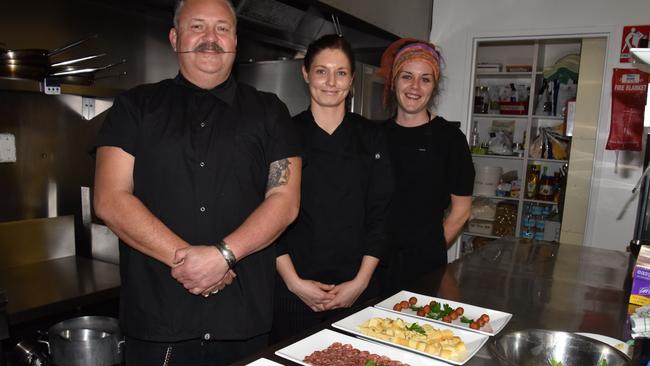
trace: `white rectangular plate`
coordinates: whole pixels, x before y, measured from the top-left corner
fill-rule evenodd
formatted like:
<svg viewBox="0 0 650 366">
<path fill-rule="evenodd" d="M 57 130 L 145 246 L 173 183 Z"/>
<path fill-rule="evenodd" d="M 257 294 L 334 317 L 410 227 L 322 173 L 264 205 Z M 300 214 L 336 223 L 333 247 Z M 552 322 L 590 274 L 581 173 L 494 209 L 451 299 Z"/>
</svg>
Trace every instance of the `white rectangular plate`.
<svg viewBox="0 0 650 366">
<path fill-rule="evenodd" d="M 310 336 L 288 346 L 275 352 L 275 354 L 279 356 L 302 365 L 311 366 L 303 361 L 305 357 L 311 354 L 315 351 L 323 350 L 329 347 L 333 343 L 338 342 L 344 344 L 349 344 L 358 350 L 365 351 L 379 355 L 388 357 L 393 360 L 408 364 L 411 366 L 448 366 L 446 363 L 395 348 L 353 337 L 327 329 L 324 329 Z"/>
<path fill-rule="evenodd" d="M 247 366 L 284 366 L 276 362 L 269 360 L 265 358 L 261 358 L 259 359 L 246 365 Z"/>
<path fill-rule="evenodd" d="M 506 325 L 510 321 L 512 314 L 449 300 L 419 294 L 407 291 L 402 291 L 375 305 L 375 307 L 383 309 L 400 314 L 406 315 L 420 319 L 425 319 L 439 323 L 491 336 L 498 334 Z M 449 323 L 424 317 L 418 316 L 415 311 L 410 309 L 399 311 L 393 310 L 394 305 L 404 300 L 408 301 L 410 297 L 416 297 L 417 301 L 416 306 L 423 306 L 430 303 L 433 300 L 442 304 L 447 304 L 453 308 L 463 307 L 464 311 L 464 317 L 471 319 L 477 319 L 483 314 L 487 314 L 491 320 L 478 330 L 471 329 L 468 323 L 462 323 L 459 318 Z"/>
<path fill-rule="evenodd" d="M 415 319 L 407 316 L 401 316 L 396 313 L 373 307 L 368 307 L 343 319 L 332 324 L 333 327 L 352 333 L 356 335 L 389 345 L 393 347 L 397 347 L 405 350 L 441 360 L 451 364 L 462 365 L 470 359 L 485 343 L 489 338 L 488 336 L 449 326 L 445 323 L 439 324 L 424 318 Z M 386 341 L 364 334 L 359 330 L 358 326 L 372 318 L 386 318 L 395 319 L 400 318 L 406 322 L 411 323 L 416 322 L 420 325 L 427 323 L 438 329 L 449 329 L 465 343 L 467 353 L 466 358 L 460 361 L 451 360 L 440 357 Z"/>
</svg>

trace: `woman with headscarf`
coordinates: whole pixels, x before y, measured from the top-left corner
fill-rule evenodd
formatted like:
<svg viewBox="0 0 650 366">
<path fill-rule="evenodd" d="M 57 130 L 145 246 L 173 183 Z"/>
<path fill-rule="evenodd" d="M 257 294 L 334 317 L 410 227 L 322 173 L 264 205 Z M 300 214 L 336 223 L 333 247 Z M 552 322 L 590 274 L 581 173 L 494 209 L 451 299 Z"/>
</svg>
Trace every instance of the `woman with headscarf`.
<svg viewBox="0 0 650 366">
<path fill-rule="evenodd" d="M 441 55 L 433 44 L 415 39 L 400 39 L 389 46 L 382 57 L 378 74 L 385 79 L 384 104 L 396 109 L 396 114 L 386 122 L 388 144 L 392 160 L 396 186 L 389 212 L 389 234 L 393 251 L 388 270 L 388 288 L 402 287 L 414 276 L 432 271 L 447 264 L 447 250 L 459 233 L 470 215 L 474 175 L 474 169 L 466 137 L 458 128 L 430 110 L 438 92 L 441 78 Z M 448 207 L 449 213 L 443 215 Z"/>
<path fill-rule="evenodd" d="M 352 85 L 355 62 L 351 47 L 343 37 L 334 34 L 324 36 L 310 44 L 304 59 L 302 72 L 309 89 L 311 100 L 309 109 L 293 117 L 302 136 L 304 149 L 301 191 L 301 205 L 298 217 L 277 242 L 276 268 L 280 278 L 276 282 L 273 326 L 271 336 L 274 342 L 328 319 L 341 309 L 378 295 L 379 289 L 374 273 L 387 245 L 385 226 L 388 206 L 393 187 L 393 182 L 383 130 L 379 124 L 373 123 L 359 115 L 346 111 L 346 98 Z"/>
</svg>

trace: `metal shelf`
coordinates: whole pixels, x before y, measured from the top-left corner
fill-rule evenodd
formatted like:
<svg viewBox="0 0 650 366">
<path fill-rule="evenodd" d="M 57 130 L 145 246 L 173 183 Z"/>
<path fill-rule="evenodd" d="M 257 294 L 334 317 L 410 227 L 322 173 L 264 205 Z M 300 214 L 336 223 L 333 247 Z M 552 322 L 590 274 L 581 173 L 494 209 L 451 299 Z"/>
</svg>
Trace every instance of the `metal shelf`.
<svg viewBox="0 0 650 366">
<path fill-rule="evenodd" d="M 550 205 L 558 205 L 558 203 L 554 201 L 539 200 L 533 199 L 528 199 L 524 198 L 523 200 L 524 202 L 533 203 L 543 204 Z"/>
<path fill-rule="evenodd" d="M 473 197 L 478 197 L 491 199 L 500 200 L 504 200 L 517 201 L 521 198 L 516 197 L 512 197 L 496 196 L 478 195 L 473 195 Z"/>
<path fill-rule="evenodd" d="M 77 95 L 81 96 L 107 98 L 117 96 L 124 91 L 121 89 L 101 87 L 90 85 L 83 85 L 61 84 L 61 94 Z M 0 90 L 33 92 L 42 93 L 42 83 L 38 81 L 29 79 L 20 79 L 4 78 L 0 77 Z"/>
<path fill-rule="evenodd" d="M 472 157 L 483 158 L 505 159 L 510 160 L 523 160 L 523 157 L 515 156 L 503 155 L 483 154 L 472 154 Z"/>
<path fill-rule="evenodd" d="M 522 115 L 500 114 L 491 114 L 473 113 L 471 118 L 480 119 L 524 119 L 524 120 L 528 118 L 528 115 Z"/>
<path fill-rule="evenodd" d="M 529 162 L 540 162 L 553 163 L 562 164 L 570 162 L 567 160 L 547 159 L 539 158 L 534 158 L 530 157 L 528 158 Z"/>
<path fill-rule="evenodd" d="M 465 231 L 461 234 L 471 236 L 488 238 L 495 239 L 501 238 L 501 236 L 490 235 L 484 234 L 474 233 L 467 231 Z"/>
<path fill-rule="evenodd" d="M 538 119 L 555 120 L 564 120 L 564 117 L 562 116 L 557 116 L 539 115 L 532 115 L 533 120 L 534 119 Z"/>
<path fill-rule="evenodd" d="M 534 73 L 532 72 L 494 72 L 480 72 L 478 69 L 475 74 L 477 78 L 531 78 Z"/>
</svg>

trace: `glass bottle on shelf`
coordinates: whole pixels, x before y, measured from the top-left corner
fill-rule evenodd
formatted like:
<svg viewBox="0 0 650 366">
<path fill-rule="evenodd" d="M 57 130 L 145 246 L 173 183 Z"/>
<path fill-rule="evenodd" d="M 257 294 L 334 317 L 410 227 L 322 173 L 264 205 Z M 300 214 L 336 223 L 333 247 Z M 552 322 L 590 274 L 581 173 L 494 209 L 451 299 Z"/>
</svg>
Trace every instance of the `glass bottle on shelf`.
<svg viewBox="0 0 650 366">
<path fill-rule="evenodd" d="M 477 121 L 474 121 L 472 130 L 471 134 L 470 143 L 471 152 L 475 154 L 480 153 L 480 138 L 478 130 Z"/>
<path fill-rule="evenodd" d="M 553 184 L 553 178 L 547 174 L 548 167 L 545 166 L 543 169 L 543 172 L 539 181 L 537 196 L 537 200 L 552 201 L 554 196 L 553 191 L 554 182 Z"/>
<path fill-rule="evenodd" d="M 478 86 L 476 89 L 476 93 L 474 101 L 474 113 L 487 114 L 489 110 L 490 102 L 489 90 L 488 86 Z"/>
<path fill-rule="evenodd" d="M 516 102 L 518 101 L 518 97 L 516 88 L 514 83 L 510 83 L 510 87 L 511 91 L 510 96 L 510 102 Z"/>
<path fill-rule="evenodd" d="M 536 164 L 529 165 L 528 174 L 526 180 L 526 198 L 531 199 L 535 199 L 537 194 L 539 182 L 540 165 Z"/>
<path fill-rule="evenodd" d="M 562 189 L 562 182 L 561 173 L 558 171 L 554 173 L 553 186 L 553 200 L 556 204 L 560 202 L 560 197 Z"/>
<path fill-rule="evenodd" d="M 545 115 L 552 115 L 553 110 L 553 106 L 551 92 L 552 85 L 545 79 L 544 82 L 545 89 L 544 92 L 544 96 L 543 111 Z"/>
</svg>

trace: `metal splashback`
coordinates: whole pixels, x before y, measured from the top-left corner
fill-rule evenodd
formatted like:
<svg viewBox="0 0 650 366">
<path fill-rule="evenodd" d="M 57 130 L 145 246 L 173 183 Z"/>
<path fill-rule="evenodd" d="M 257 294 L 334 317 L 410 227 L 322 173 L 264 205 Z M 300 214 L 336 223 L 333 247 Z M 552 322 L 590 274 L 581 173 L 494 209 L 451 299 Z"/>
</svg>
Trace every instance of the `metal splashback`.
<svg viewBox="0 0 650 366">
<path fill-rule="evenodd" d="M 77 110 L 68 104 L 71 99 L 80 101 L 69 96 L 48 96 L 40 93 L 0 90 L 0 131 L 16 136 L 16 162 L 0 163 L 0 191 L 4 192 L 0 209 L 0 222 L 71 215 L 75 216 L 76 237 L 78 242 L 82 237 L 80 190 L 80 186 L 92 186 L 94 170 L 94 161 L 89 152 L 98 129 L 104 118 L 102 114 L 90 121 L 84 120 Z"/>
<path fill-rule="evenodd" d="M 275 93 L 287 106 L 291 115 L 295 115 L 305 110 L 309 106 L 310 100 L 308 90 L 302 75 L 301 68 L 303 64 L 303 60 L 288 60 L 284 61 L 266 61 L 254 63 L 240 64 L 236 65 L 235 70 L 235 74 L 238 81 L 252 86 L 259 90 Z"/>
</svg>

